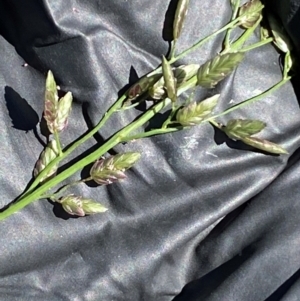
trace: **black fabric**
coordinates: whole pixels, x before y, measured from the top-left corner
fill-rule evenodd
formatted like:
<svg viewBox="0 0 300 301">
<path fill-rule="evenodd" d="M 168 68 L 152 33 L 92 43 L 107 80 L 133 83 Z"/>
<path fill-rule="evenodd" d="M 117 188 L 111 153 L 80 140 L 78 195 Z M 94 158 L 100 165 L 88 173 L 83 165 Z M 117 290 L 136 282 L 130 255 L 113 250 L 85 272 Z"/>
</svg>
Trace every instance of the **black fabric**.
<svg viewBox="0 0 300 301">
<path fill-rule="evenodd" d="M 264 100 L 219 119 L 222 123 L 231 118 L 255 118 L 264 120 L 268 125 L 263 136 L 287 147 L 290 155 L 274 156 L 262 154 L 226 140 L 223 135 L 208 125 L 193 128 L 187 131 L 156 137 L 119 146 L 114 151 L 142 151 L 142 159 L 128 174 L 128 179 L 121 183 L 97 188 L 84 185 L 75 188 L 71 191 L 100 201 L 110 209 L 105 214 L 80 218 L 70 218 L 48 201 L 37 201 L 1 223 L 0 240 L 0 300 L 38 300 L 53 301 L 70 300 L 221 301 L 292 301 L 300 300 L 300 239 L 299 136 L 300 114 L 295 85 L 288 84 Z M 148 72 L 159 64 L 162 55 L 168 51 L 169 25 L 176 1 L 143 0 L 37 1 L 0 0 L 0 88 L 0 124 L 1 208 L 19 195 L 31 179 L 33 167 L 44 143 L 38 122 L 43 110 L 44 83 L 46 71 L 51 69 L 63 91 L 72 91 L 76 97 L 67 131 L 63 135 L 65 146 L 95 124 L 129 81 Z M 267 89 L 282 78 L 277 51 L 270 45 L 249 53 L 237 72 L 212 91 L 199 90 L 195 97 L 200 100 L 213 93 L 221 93 L 220 110 Z M 191 1 L 187 20 L 178 47 L 182 50 L 226 23 L 230 16 L 229 1 L 218 0 Z M 299 1 L 272 1 L 270 6 L 281 18 L 295 45 L 299 45 Z M 123 124 L 135 117 L 139 111 L 133 110 L 116 116 L 104 129 L 76 153 L 73 158 L 87 149 L 97 146 Z M 222 36 L 178 63 L 201 63 L 218 53 Z"/>
</svg>

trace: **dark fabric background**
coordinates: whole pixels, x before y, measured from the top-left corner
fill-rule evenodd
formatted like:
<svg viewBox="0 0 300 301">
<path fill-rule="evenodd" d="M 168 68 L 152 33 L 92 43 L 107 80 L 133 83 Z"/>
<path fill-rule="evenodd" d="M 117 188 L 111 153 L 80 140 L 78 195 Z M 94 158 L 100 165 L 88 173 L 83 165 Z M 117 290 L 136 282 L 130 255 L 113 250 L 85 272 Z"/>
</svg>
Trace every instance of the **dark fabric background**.
<svg viewBox="0 0 300 301">
<path fill-rule="evenodd" d="M 230 118 L 258 118 L 267 122 L 268 126 L 263 136 L 287 147 L 289 155 L 273 156 L 251 151 L 228 141 L 210 126 L 206 125 L 182 132 L 143 140 L 117 147 L 115 151 L 142 151 L 142 160 L 129 172 L 127 181 L 105 187 L 91 188 L 83 184 L 71 191 L 96 199 L 109 207 L 108 213 L 84 218 L 70 218 L 48 201 L 35 202 L 0 224 L 0 300 L 57 301 L 69 300 L 140 301 L 264 301 L 300 301 L 300 188 L 299 137 L 300 113 L 295 80 L 264 100 L 219 120 L 224 122 Z M 168 19 L 174 10 L 177 1 L 143 0 L 91 0 L 87 1 L 65 0 L 34 0 L 30 1 L 0 0 L 0 176 L 1 208 L 19 195 L 30 181 L 34 164 L 43 147 L 43 139 L 39 132 L 39 117 L 42 113 L 45 73 L 51 68 L 62 91 L 72 91 L 75 97 L 72 114 L 67 131 L 62 136 L 65 145 L 75 139 L 98 121 L 101 116 L 117 97 L 119 91 L 135 78 L 135 72 L 141 76 L 157 66 L 168 49 Z M 281 79 L 278 54 L 272 46 L 268 45 L 247 55 L 237 72 L 208 94 L 206 90 L 197 91 L 196 96 L 199 100 L 213 93 L 222 93 L 218 111 L 266 89 Z M 182 50 L 227 22 L 230 17 L 229 1 L 191 0 L 187 19 L 178 48 Z M 299 1 L 270 1 L 270 8 L 278 14 L 298 49 L 300 44 L 299 27 Z M 117 116 L 91 141 L 74 155 L 96 146 L 112 134 L 113 130 L 132 119 L 139 111 L 134 110 Z M 179 63 L 202 63 L 220 50 L 221 36 Z"/>
</svg>

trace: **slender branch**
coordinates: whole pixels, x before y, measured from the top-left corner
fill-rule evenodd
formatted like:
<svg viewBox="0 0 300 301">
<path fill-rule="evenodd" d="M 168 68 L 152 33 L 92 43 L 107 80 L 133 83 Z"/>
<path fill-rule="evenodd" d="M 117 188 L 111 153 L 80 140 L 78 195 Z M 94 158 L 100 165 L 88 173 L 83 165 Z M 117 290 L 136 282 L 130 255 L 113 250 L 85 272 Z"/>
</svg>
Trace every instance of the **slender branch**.
<svg viewBox="0 0 300 301">
<path fill-rule="evenodd" d="M 171 46 L 170 50 L 169 59 L 170 59 L 174 58 L 175 54 L 176 44 L 177 40 L 172 40 L 171 42 Z"/>
<path fill-rule="evenodd" d="M 230 47 L 230 37 L 232 30 L 232 28 L 229 28 L 226 32 L 224 42 L 224 50 L 227 51 Z M 240 4 L 240 1 L 237 1 L 233 6 L 232 4 L 233 10 L 231 20 L 232 22 L 237 16 Z"/>
<path fill-rule="evenodd" d="M 170 60 L 170 64 L 171 64 L 184 57 L 191 52 L 195 50 L 204 44 L 217 35 L 223 32 L 228 29 L 233 27 L 237 24 L 239 20 L 237 19 L 229 23 L 220 29 L 216 31 L 210 35 L 200 40 L 190 47 L 172 59 Z"/>
<path fill-rule="evenodd" d="M 190 53 L 203 45 L 214 37 L 223 32 L 229 29 L 232 29 L 238 25 L 240 21 L 246 14 L 244 14 L 239 16 L 239 17 L 225 25 L 211 34 L 199 40 L 194 44 L 190 47 L 168 61 L 170 62 L 168 63 L 172 64 L 181 59 Z M 146 75 L 148 77 L 160 73 L 162 69 L 160 65 L 159 67 L 158 67 L 154 70 Z M 257 12 L 261 10 L 262 9 L 257 9 L 257 11 Z M 254 14 L 256 11 L 253 11 Z"/>
<path fill-rule="evenodd" d="M 214 126 L 217 128 L 222 129 L 222 125 L 215 121 L 216 120 L 211 119 L 209 122 Z"/>
<path fill-rule="evenodd" d="M 243 107 L 261 99 L 267 96 L 278 89 L 291 79 L 291 77 L 287 77 L 286 79 L 283 79 L 279 82 L 267 90 L 260 94 L 246 100 L 242 101 L 242 102 L 231 107 L 220 113 L 210 117 L 203 121 L 211 121 L 211 120 L 221 116 L 223 116 L 227 114 Z"/>
<path fill-rule="evenodd" d="M 137 129 L 143 125 L 155 115 L 163 109 L 169 105 L 170 105 L 171 101 L 169 98 L 167 98 L 159 102 L 147 111 L 140 117 L 129 125 L 119 132 L 120 136 L 120 142 L 126 140 L 126 137 L 133 131 Z"/>
<path fill-rule="evenodd" d="M 177 108 L 176 104 L 174 103 L 176 102 L 172 102 L 172 109 L 168 117 L 165 121 L 162 126 L 163 129 L 166 129 L 173 117 L 176 112 Z"/>
<path fill-rule="evenodd" d="M 170 64 L 171 64 L 178 60 L 182 58 L 194 50 L 201 46 L 212 38 L 228 29 L 234 28 L 234 27 L 238 26 L 239 23 L 246 14 L 242 14 L 237 18 L 226 25 L 205 38 L 199 41 L 189 48 L 178 55 L 173 59 L 170 60 Z M 253 13 L 258 12 L 262 9 L 260 8 L 258 9 L 253 11 Z"/>
<path fill-rule="evenodd" d="M 189 127 L 178 126 L 180 127 L 162 128 L 156 129 L 130 136 L 126 136 L 122 141 L 122 142 L 126 142 L 133 141 L 139 139 L 145 138 L 153 136 L 165 134 L 179 131 Z"/>
<path fill-rule="evenodd" d="M 230 52 L 234 52 L 239 50 L 239 49 L 249 38 L 253 33 L 255 30 L 259 25 L 262 19 L 262 17 L 260 17 L 254 25 L 246 30 L 244 32 L 239 38 L 228 47 L 221 52 L 223 54 Z"/>
<path fill-rule="evenodd" d="M 249 51 L 260 47 L 273 42 L 273 38 L 269 38 L 264 40 L 263 40 L 253 44 L 245 47 L 239 50 L 239 52 L 247 52 Z"/>
<path fill-rule="evenodd" d="M 141 96 L 138 98 L 139 100 L 129 105 L 130 104 L 123 105 L 120 109 L 116 110 L 119 112 L 123 111 L 127 111 L 128 110 L 136 107 L 146 100 L 147 100 L 147 99 L 149 95 L 146 93 L 145 95 Z"/>
<path fill-rule="evenodd" d="M 45 195 L 40 196 L 40 199 L 46 199 L 48 198 L 53 199 L 58 198 L 56 197 L 62 194 L 62 193 L 71 187 L 72 187 L 79 184 L 92 180 L 92 177 L 89 177 L 85 179 L 81 179 L 73 182 L 69 184 L 65 185 L 59 189 L 55 193 L 51 194 Z"/>
</svg>

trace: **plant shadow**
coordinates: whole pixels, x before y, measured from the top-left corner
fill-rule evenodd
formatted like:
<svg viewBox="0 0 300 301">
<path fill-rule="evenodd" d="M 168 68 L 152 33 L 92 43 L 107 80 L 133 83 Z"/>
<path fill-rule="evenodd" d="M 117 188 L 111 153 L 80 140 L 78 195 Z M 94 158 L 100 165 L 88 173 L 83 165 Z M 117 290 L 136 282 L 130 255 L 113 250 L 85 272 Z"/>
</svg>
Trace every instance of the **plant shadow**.
<svg viewBox="0 0 300 301">
<path fill-rule="evenodd" d="M 45 148 L 45 142 L 41 138 L 38 133 L 37 128 L 39 121 L 39 117 L 37 113 L 29 104 L 26 99 L 22 98 L 12 87 L 6 86 L 5 88 L 5 92 L 4 96 L 9 115 L 11 119 L 12 123 L 12 127 L 18 130 L 24 131 L 27 133 L 32 130 L 35 136 L 41 145 Z"/>
<path fill-rule="evenodd" d="M 173 39 L 173 24 L 175 16 L 176 9 L 178 4 L 179 0 L 171 0 L 167 9 L 165 16 L 163 27 L 162 36 L 163 40 L 167 41 L 169 45 L 169 49 L 167 55 L 168 56 L 170 52 L 171 48 L 171 43 Z"/>
</svg>

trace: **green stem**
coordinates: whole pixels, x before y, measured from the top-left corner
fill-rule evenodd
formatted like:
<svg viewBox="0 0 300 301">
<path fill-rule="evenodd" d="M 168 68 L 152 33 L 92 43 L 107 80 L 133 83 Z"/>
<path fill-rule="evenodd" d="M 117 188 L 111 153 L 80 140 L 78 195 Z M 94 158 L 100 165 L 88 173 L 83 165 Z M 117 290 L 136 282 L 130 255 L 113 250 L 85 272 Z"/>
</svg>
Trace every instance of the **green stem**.
<svg viewBox="0 0 300 301">
<path fill-rule="evenodd" d="M 156 129 L 130 136 L 126 136 L 121 142 L 126 142 L 133 141 L 139 139 L 145 138 L 157 135 L 165 134 L 179 131 L 183 129 L 190 128 L 188 127 L 179 126 L 177 127 Z"/>
<path fill-rule="evenodd" d="M 287 77 L 287 78 L 282 80 L 264 92 L 260 94 L 246 100 L 238 104 L 233 106 L 222 112 L 213 116 L 211 116 L 203 120 L 201 123 L 209 122 L 215 126 L 221 129 L 222 126 L 214 120 L 214 119 L 218 118 L 243 107 L 261 99 L 262 98 L 267 96 L 278 89 L 291 79 L 291 77 Z M 130 136 L 126 136 L 126 137 L 122 139 L 122 142 L 126 142 L 142 138 L 150 137 L 151 136 L 169 133 L 174 132 L 181 130 L 190 128 L 191 127 L 183 126 L 177 126 L 179 127 L 164 128 L 156 129 L 146 132 L 145 132 Z"/>
<path fill-rule="evenodd" d="M 208 41 L 217 35 L 223 32 L 228 29 L 236 27 L 245 15 L 247 15 L 247 13 L 244 13 L 234 20 L 230 22 L 226 25 L 205 38 L 200 40 L 197 42 L 192 46 L 181 53 L 169 61 L 170 65 L 171 64 L 182 58 L 194 50 L 201 46 Z M 261 9 L 256 9 L 258 10 L 254 10 L 253 13 L 261 11 Z"/>
<path fill-rule="evenodd" d="M 54 138 L 56 142 L 58 150 L 59 156 L 60 158 L 63 154 L 62 149 L 60 141 L 59 135 L 57 131 L 54 131 L 53 136 L 54 134 Z"/>
<path fill-rule="evenodd" d="M 229 28 L 226 32 L 225 38 L 224 41 L 224 50 L 226 51 L 228 51 L 226 50 L 230 48 L 230 37 L 232 30 L 232 28 Z M 232 22 L 237 16 L 240 4 L 240 1 L 238 1 L 232 6 L 233 10 L 231 20 Z"/>
<path fill-rule="evenodd" d="M 246 30 L 239 38 L 226 49 L 226 47 L 221 53 L 221 54 L 225 54 L 225 53 L 238 51 L 242 46 L 249 38 L 252 35 L 255 30 L 259 25 L 262 19 L 262 17 L 260 17 L 254 25 Z"/>
<path fill-rule="evenodd" d="M 169 59 L 170 61 L 173 57 L 174 59 L 175 54 L 176 44 L 177 40 L 173 40 L 172 42 L 171 40 L 171 47 L 170 52 Z"/>
<path fill-rule="evenodd" d="M 172 109 L 168 117 L 165 121 L 162 126 L 162 129 L 166 129 L 168 125 L 172 119 L 177 109 L 176 104 L 175 102 L 172 102 Z"/>
<path fill-rule="evenodd" d="M 267 90 L 260 94 L 246 100 L 242 101 L 242 102 L 231 107 L 220 113 L 210 117 L 203 121 L 210 121 L 218 117 L 223 116 L 227 114 L 243 107 L 261 99 L 267 96 L 278 89 L 291 79 L 291 77 L 287 77 L 286 79 L 283 79 L 279 82 Z"/>
<path fill-rule="evenodd" d="M 72 187 L 79 184 L 92 180 L 92 177 L 89 177 L 85 179 L 81 179 L 73 182 L 62 187 L 55 193 L 46 195 L 43 195 L 39 198 L 42 199 L 47 199 L 49 198 L 53 200 L 53 199 L 57 199 L 59 195 L 60 195 L 65 191 L 71 187 Z"/>
<path fill-rule="evenodd" d="M 238 22 L 239 20 L 239 18 L 229 23 L 220 29 L 216 31 L 210 35 L 200 40 L 190 47 L 169 61 L 170 63 L 171 64 L 184 57 L 191 52 L 195 50 L 214 37 L 219 34 L 230 28 L 234 27 Z"/>
<path fill-rule="evenodd" d="M 159 112 L 166 107 L 170 105 L 171 101 L 169 98 L 167 98 L 159 102 L 147 111 L 140 117 L 129 125 L 123 129 L 119 132 L 120 136 L 120 142 L 124 142 L 124 141 L 128 140 L 127 137 L 133 131 L 137 129 L 143 125 L 155 115 Z"/>
<path fill-rule="evenodd" d="M 270 38 L 263 40 L 253 44 L 245 47 L 239 50 L 239 52 L 246 52 L 265 45 L 273 42 L 273 38 Z"/>
<path fill-rule="evenodd" d="M 214 126 L 220 129 L 222 129 L 222 125 L 212 119 L 209 121 L 213 126 Z"/>
<path fill-rule="evenodd" d="M 229 29 L 232 29 L 237 26 L 240 21 L 246 14 L 244 14 L 233 20 L 218 30 L 217 30 L 211 34 L 202 39 L 198 41 L 193 45 L 176 56 L 170 59 L 168 63 L 172 64 L 180 59 L 181 59 L 187 55 L 191 52 L 202 46 L 204 44 L 219 34 Z M 162 69 L 160 65 L 159 67 L 154 70 L 148 74 L 147 73 L 147 77 L 160 73 Z M 259 10 L 261 9 L 257 10 L 258 11 L 261 11 Z M 257 11 L 252 12 L 254 13 Z"/>
</svg>

